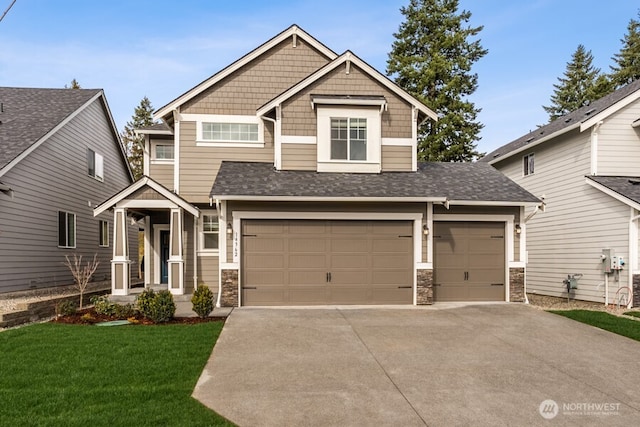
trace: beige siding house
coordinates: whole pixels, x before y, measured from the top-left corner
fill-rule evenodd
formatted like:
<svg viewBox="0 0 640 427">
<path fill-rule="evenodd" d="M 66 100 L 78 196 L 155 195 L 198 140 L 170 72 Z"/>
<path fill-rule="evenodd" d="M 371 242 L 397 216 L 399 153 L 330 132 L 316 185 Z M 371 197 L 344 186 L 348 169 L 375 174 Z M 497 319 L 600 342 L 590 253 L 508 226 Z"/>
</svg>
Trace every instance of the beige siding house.
<svg viewBox="0 0 640 427">
<path fill-rule="evenodd" d="M 350 51 L 339 55 L 294 25 L 155 112 L 162 123 L 137 131 L 146 136 L 144 177 L 99 205 L 93 212 L 100 216 L 111 210 L 116 222 L 132 211 L 145 217 L 145 286 L 166 286 L 173 294 L 188 294 L 202 284 L 214 289 L 221 306 L 351 304 L 430 304 L 436 301 L 524 301 L 525 243 L 520 224 L 526 213 L 541 204 L 539 200 L 487 164 L 418 163 L 416 155 L 418 125 L 426 120 L 437 120 L 436 114 Z M 113 295 L 131 294 L 127 268 L 130 251 L 118 246 L 112 260 L 118 272 L 113 279 Z"/>
<path fill-rule="evenodd" d="M 13 88 L 1 87 L 0 92 L 0 292 L 18 291 L 74 284 L 74 280 L 68 268 L 63 265 L 66 255 L 78 254 L 90 259 L 96 253 L 100 264 L 92 279 L 105 282 L 111 278 L 111 260 L 114 243 L 113 234 L 114 228 L 113 215 L 106 213 L 94 217 L 92 208 L 133 181 L 126 157 L 102 90 Z M 129 260 L 137 266 L 138 226 L 124 221 L 123 228 L 131 255 Z"/>
<path fill-rule="evenodd" d="M 640 80 L 530 133 L 490 153 L 483 159 L 545 202 L 544 212 L 528 215 L 525 225 L 528 246 L 527 271 L 527 288 L 529 292 L 621 305 L 640 305 L 640 275 L 638 253 L 638 221 L 640 208 Z M 563 281 L 570 275 L 582 275 L 577 284 L 577 288 L 568 290 Z"/>
</svg>

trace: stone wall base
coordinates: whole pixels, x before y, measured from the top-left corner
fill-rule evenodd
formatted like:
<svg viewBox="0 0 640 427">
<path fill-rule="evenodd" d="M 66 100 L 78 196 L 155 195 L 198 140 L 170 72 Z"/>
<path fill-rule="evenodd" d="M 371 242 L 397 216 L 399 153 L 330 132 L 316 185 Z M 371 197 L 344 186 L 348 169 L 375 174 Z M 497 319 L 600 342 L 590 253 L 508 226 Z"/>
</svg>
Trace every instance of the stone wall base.
<svg viewBox="0 0 640 427">
<path fill-rule="evenodd" d="M 239 307 L 238 288 L 238 270 L 232 269 L 223 269 L 221 272 L 221 277 L 222 289 L 220 301 L 222 307 Z"/>
<path fill-rule="evenodd" d="M 525 302 L 525 268 L 509 268 L 509 302 Z"/>
<path fill-rule="evenodd" d="M 416 292 L 416 305 L 429 305 L 434 303 L 433 295 L 433 270 L 421 269 L 417 269 Z"/>
<path fill-rule="evenodd" d="M 633 307 L 639 307 L 640 305 L 640 274 L 634 274 L 632 280 L 632 303 Z"/>
</svg>

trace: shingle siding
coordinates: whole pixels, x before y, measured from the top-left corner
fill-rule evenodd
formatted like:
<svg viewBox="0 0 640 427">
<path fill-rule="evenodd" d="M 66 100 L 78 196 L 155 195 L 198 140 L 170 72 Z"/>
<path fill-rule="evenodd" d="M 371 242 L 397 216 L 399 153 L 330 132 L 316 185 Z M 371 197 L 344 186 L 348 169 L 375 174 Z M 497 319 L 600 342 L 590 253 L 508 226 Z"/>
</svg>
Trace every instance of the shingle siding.
<svg viewBox="0 0 640 427">
<path fill-rule="evenodd" d="M 100 100 L 97 100 L 36 149 L 2 177 L 2 181 L 11 186 L 15 193 L 13 199 L 0 195 L 0 286 L 1 292 L 74 283 L 68 268 L 63 265 L 65 255 L 80 254 L 87 258 L 97 253 L 101 264 L 93 277 L 97 280 L 104 280 L 110 277 L 110 262 L 113 246 L 113 215 L 109 213 L 93 218 L 93 207 L 100 202 L 130 183 L 128 173 Z M 76 214 L 76 249 L 58 249 L 58 214 L 60 210 Z M 104 156 L 104 182 L 100 182 L 87 175 L 87 147 Z M 99 220 L 104 220 L 109 223 L 110 247 L 99 247 Z M 132 260 L 137 263 L 137 226 L 131 226 L 129 234 Z"/>
</svg>

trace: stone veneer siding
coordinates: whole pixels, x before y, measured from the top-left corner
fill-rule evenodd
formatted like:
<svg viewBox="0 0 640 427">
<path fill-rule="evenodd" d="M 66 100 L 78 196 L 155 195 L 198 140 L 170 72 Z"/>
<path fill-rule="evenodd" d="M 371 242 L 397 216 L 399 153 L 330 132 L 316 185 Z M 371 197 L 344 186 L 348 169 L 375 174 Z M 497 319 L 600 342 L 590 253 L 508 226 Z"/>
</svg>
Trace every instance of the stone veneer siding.
<svg viewBox="0 0 640 427">
<path fill-rule="evenodd" d="M 416 305 L 428 305 L 433 304 L 433 270 L 421 269 L 417 269 L 416 292 Z"/>
<path fill-rule="evenodd" d="M 640 274 L 634 274 L 632 280 L 632 292 L 633 290 L 632 299 L 632 303 L 633 307 L 639 307 L 640 305 Z"/>
<path fill-rule="evenodd" d="M 511 302 L 525 302 L 525 268 L 509 268 L 509 293 L 510 291 L 509 300 Z"/>
<path fill-rule="evenodd" d="M 226 269 L 221 270 L 222 293 L 221 291 L 221 307 L 238 307 L 239 303 L 238 296 L 238 270 Z"/>
</svg>

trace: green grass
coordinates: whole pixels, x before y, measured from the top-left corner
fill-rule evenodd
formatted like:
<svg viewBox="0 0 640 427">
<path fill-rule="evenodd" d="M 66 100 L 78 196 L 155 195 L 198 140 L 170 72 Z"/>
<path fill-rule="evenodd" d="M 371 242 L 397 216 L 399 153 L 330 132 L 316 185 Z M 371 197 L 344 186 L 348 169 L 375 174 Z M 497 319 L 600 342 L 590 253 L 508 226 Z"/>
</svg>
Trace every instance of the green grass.
<svg viewBox="0 0 640 427">
<path fill-rule="evenodd" d="M 640 322 L 630 319 L 619 317 L 605 312 L 585 310 L 550 310 L 550 312 L 570 318 L 574 320 L 600 328 L 635 340 L 640 341 Z"/>
<path fill-rule="evenodd" d="M 221 322 L 190 325 L 134 326 L 100 327 L 44 323 L 7 331 L 0 333 L 0 425 L 15 426 L 191 426 L 233 425 L 201 404 L 190 396 L 222 328 Z"/>
<path fill-rule="evenodd" d="M 629 316 L 636 317 L 640 318 L 640 311 L 629 311 L 622 314 Z"/>
</svg>

